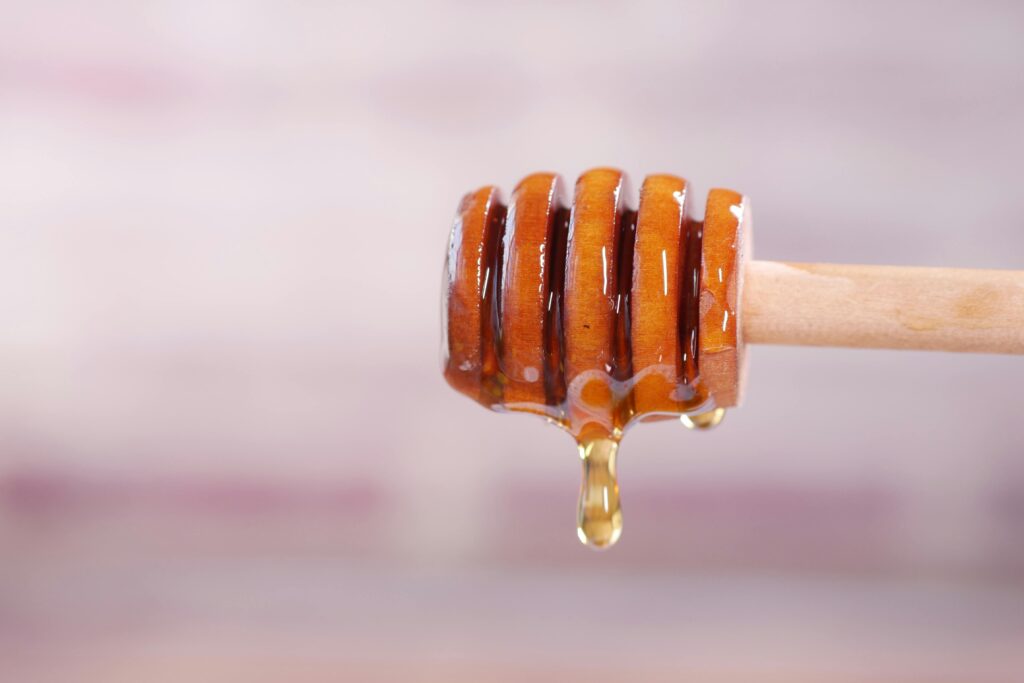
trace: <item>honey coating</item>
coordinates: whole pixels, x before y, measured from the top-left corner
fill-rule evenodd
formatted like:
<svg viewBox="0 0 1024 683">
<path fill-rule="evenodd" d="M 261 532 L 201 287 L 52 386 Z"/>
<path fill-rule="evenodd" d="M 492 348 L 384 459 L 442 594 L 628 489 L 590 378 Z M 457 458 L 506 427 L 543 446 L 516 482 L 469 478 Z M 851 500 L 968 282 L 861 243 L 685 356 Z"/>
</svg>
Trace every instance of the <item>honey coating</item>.
<svg viewBox="0 0 1024 683">
<path fill-rule="evenodd" d="M 638 201 L 624 172 L 602 167 L 582 174 L 574 187 L 572 207 L 566 207 L 562 180 L 554 173 L 528 175 L 514 190 L 506 207 L 497 188 L 485 187 L 462 198 L 452 229 L 445 272 L 445 377 L 454 388 L 491 409 L 539 414 L 565 429 L 576 440 L 583 468 L 577 529 L 582 542 L 600 548 L 611 546 L 621 535 L 622 519 L 615 462 L 622 434 L 635 421 L 680 417 L 688 427 L 706 429 L 720 423 L 725 409 L 739 401 L 742 355 L 738 310 L 742 254 L 750 215 L 743 196 L 723 189 L 710 192 L 704 224 L 690 218 L 688 182 L 672 175 L 650 175 L 641 186 Z"/>
<path fill-rule="evenodd" d="M 708 394 L 701 385 L 696 384 L 697 322 L 695 317 L 696 309 L 700 245 L 698 241 L 700 226 L 689 220 L 689 195 L 686 180 L 668 175 L 651 175 L 642 186 L 633 261 L 633 276 L 630 307 L 632 362 L 638 370 L 633 382 L 634 414 L 641 416 L 663 413 L 682 414 L 705 402 Z"/>
<path fill-rule="evenodd" d="M 632 252 L 636 215 L 627 178 L 622 172 L 612 169 L 595 169 L 585 173 L 577 180 L 569 228 L 566 262 L 563 321 L 565 375 L 567 384 L 566 423 L 570 431 L 582 444 L 597 438 L 619 437 L 631 413 L 630 395 L 625 385 L 631 376 L 628 351 L 622 348 L 628 341 L 627 320 L 629 270 L 628 258 L 619 259 L 619 251 Z"/>
<path fill-rule="evenodd" d="M 745 357 L 740 324 L 740 299 L 742 288 L 742 265 L 750 256 L 750 202 L 736 191 L 714 188 L 709 193 L 705 214 L 700 281 L 700 318 L 702 322 L 701 346 L 702 362 L 707 383 L 720 406 L 739 405 L 742 396 Z"/>
<path fill-rule="evenodd" d="M 491 316 L 497 238 L 501 233 L 506 211 L 497 188 L 485 187 L 462 197 L 452 229 L 446 262 L 444 292 L 445 377 L 452 387 L 488 407 L 500 406 L 501 394 L 493 387 L 497 364 L 494 358 L 493 331 Z"/>
<path fill-rule="evenodd" d="M 506 409 L 539 413 L 559 420 L 558 397 L 549 398 L 561 380 L 555 376 L 559 371 L 552 362 L 561 356 L 558 350 L 549 346 L 553 285 L 552 271 L 563 266 L 561 261 L 553 262 L 556 238 L 563 245 L 568 217 L 561 179 L 554 173 L 538 173 L 525 178 L 514 191 L 509 202 L 502 245 L 502 263 L 498 314 L 499 328 L 498 342 L 501 371 L 506 381 L 503 385 L 503 403 Z"/>
</svg>

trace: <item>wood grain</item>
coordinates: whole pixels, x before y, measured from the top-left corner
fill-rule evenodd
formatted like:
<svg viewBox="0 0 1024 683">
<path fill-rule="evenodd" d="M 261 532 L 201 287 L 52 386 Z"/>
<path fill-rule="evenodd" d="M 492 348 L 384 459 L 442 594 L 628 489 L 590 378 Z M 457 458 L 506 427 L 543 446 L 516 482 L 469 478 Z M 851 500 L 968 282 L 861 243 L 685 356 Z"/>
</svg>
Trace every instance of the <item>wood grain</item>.
<svg viewBox="0 0 1024 683">
<path fill-rule="evenodd" d="M 753 261 L 747 264 L 743 332 L 750 343 L 871 348 L 911 349 L 1024 354 L 1024 271 L 766 262 Z"/>
</svg>

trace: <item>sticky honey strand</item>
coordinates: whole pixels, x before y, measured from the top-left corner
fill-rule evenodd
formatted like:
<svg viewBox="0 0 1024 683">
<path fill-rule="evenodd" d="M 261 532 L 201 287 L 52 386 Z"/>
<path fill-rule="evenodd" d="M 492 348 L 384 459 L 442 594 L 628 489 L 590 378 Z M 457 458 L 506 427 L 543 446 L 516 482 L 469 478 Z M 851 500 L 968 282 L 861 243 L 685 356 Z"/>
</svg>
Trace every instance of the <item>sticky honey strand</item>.
<svg viewBox="0 0 1024 683">
<path fill-rule="evenodd" d="M 615 169 L 594 169 L 583 174 L 576 183 L 572 208 L 566 206 L 561 178 L 549 172 L 531 175 L 518 184 L 506 206 L 497 188 L 485 187 L 464 197 L 453 225 L 446 268 L 445 315 L 446 346 L 445 375 L 452 386 L 491 409 L 536 413 L 563 427 L 576 439 L 584 470 L 578 517 L 580 539 L 599 548 L 612 544 L 622 531 L 615 476 L 618 441 L 634 421 L 684 416 L 687 425 L 706 428 L 721 421 L 722 408 L 737 403 L 741 346 L 738 336 L 737 263 L 745 202 L 741 196 L 726 190 L 711 190 L 704 225 L 689 218 L 687 181 L 670 175 L 650 175 L 641 187 L 639 205 L 634 206 L 627 176 Z M 715 373 L 701 373 L 702 357 Z"/>
</svg>

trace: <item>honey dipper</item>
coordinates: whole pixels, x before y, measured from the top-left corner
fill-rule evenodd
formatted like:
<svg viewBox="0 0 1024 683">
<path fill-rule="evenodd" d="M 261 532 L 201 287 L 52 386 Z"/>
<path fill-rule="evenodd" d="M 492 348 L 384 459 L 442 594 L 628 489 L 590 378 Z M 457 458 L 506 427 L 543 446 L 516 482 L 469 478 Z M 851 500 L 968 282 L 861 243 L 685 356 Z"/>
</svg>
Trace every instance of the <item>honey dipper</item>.
<svg viewBox="0 0 1024 683">
<path fill-rule="evenodd" d="M 537 413 L 564 428 L 576 439 L 584 470 L 578 510 L 578 535 L 584 543 L 601 548 L 616 543 L 622 528 L 615 456 L 624 430 L 634 422 L 677 417 L 690 428 L 711 428 L 742 401 L 747 343 L 1024 354 L 1024 271 L 785 263 L 752 260 L 750 201 L 732 190 L 711 189 L 702 221 L 691 218 L 692 197 L 686 180 L 670 175 L 649 175 L 641 186 L 637 203 L 625 173 L 603 167 L 584 172 L 576 182 L 572 206 L 566 204 L 566 188 L 558 174 L 538 173 L 521 180 L 506 204 L 497 188 L 489 186 L 463 196 L 451 231 L 445 271 L 444 375 L 452 387 L 491 409 Z"/>
</svg>

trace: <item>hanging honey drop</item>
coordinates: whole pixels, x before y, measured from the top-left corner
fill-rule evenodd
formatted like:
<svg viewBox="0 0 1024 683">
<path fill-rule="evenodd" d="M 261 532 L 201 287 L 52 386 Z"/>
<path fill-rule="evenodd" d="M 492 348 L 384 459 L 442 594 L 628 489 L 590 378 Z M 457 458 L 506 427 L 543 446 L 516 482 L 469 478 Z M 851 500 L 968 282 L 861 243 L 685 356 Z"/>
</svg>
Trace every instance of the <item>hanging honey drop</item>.
<svg viewBox="0 0 1024 683">
<path fill-rule="evenodd" d="M 622 532 L 622 518 L 616 469 L 616 459 L 619 442 L 611 438 L 597 438 L 578 443 L 583 472 L 578 508 L 577 533 L 582 543 L 597 549 L 607 548 L 615 544 Z"/>
<path fill-rule="evenodd" d="M 724 408 L 715 408 L 713 410 L 692 415 L 680 415 L 680 422 L 689 429 L 704 430 L 713 428 L 720 424 L 724 417 L 726 412 Z"/>
</svg>

